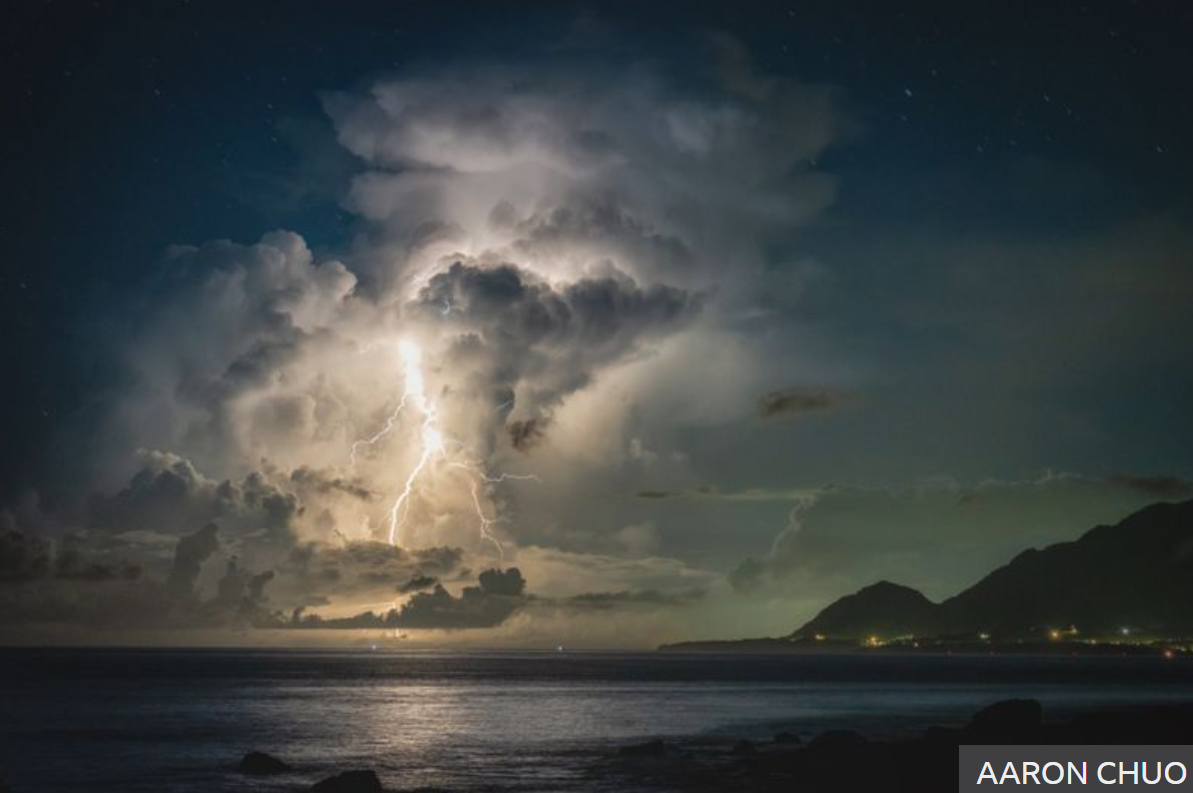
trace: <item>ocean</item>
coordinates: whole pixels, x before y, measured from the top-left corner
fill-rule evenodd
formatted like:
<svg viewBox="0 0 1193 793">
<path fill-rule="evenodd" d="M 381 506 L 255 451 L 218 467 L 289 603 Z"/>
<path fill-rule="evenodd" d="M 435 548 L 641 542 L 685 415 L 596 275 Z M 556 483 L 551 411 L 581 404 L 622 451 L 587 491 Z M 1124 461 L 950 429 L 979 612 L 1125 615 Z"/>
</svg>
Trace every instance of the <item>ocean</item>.
<svg viewBox="0 0 1193 793">
<path fill-rule="evenodd" d="M 847 727 L 876 738 L 910 735 L 931 724 L 960 725 L 980 706 L 1009 697 L 1038 697 L 1052 718 L 1090 708 L 1193 700 L 1193 663 L 1149 658 L 926 656 L 730 656 L 565 652 L 534 653 L 75 649 L 71 650 L 0 650 L 0 775 L 18 793 L 302 790 L 321 777 L 350 768 L 373 768 L 389 789 L 438 788 L 461 791 L 591 791 L 666 790 L 665 783 L 642 783 L 622 776 L 613 760 L 620 746 L 662 737 L 680 747 L 728 744 L 738 739 L 767 740 L 781 729 L 807 738 L 827 728 Z M 254 780 L 236 774 L 235 763 L 249 750 L 264 750 L 296 766 L 295 774 Z"/>
</svg>

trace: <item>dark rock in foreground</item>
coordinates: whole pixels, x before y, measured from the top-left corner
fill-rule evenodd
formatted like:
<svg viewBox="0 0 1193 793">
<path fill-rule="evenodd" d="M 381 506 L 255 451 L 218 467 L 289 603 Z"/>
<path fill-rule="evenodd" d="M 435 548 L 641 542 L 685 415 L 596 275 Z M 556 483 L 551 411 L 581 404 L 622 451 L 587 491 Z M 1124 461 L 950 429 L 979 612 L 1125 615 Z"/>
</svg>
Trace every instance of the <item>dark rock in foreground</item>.
<svg viewBox="0 0 1193 793">
<path fill-rule="evenodd" d="M 743 739 L 736 742 L 732 749 L 732 753 L 736 755 L 753 755 L 756 751 L 756 746 L 752 741 Z"/>
<path fill-rule="evenodd" d="M 268 754 L 254 751 L 245 755 L 237 766 L 237 771 L 242 774 L 251 775 L 268 775 L 288 772 L 292 770 L 288 764 Z"/>
<path fill-rule="evenodd" d="M 665 743 L 661 740 L 655 740 L 649 742 L 621 747 L 619 750 L 619 754 L 624 757 L 664 757 L 667 753 L 667 748 Z"/>
<path fill-rule="evenodd" d="M 814 752 L 836 753 L 853 751 L 866 746 L 868 742 L 864 736 L 852 730 L 829 730 L 813 738 L 809 744 L 808 749 Z"/>
<path fill-rule="evenodd" d="M 919 737 L 894 741 L 870 740 L 850 730 L 828 730 L 801 746 L 782 745 L 777 734 L 773 743 L 755 744 L 745 741 L 708 751 L 698 744 L 667 746 L 660 741 L 623 748 L 606 772 L 616 773 L 615 789 L 644 788 L 703 793 L 737 790 L 754 793 L 812 791 L 819 793 L 864 790 L 928 793 L 957 790 L 957 746 L 981 742 L 1044 745 L 1101 744 L 1187 744 L 1193 742 L 1193 705 L 1172 705 L 1083 714 L 1065 723 L 1044 722 L 1039 702 L 1019 698 L 996 703 L 976 713 L 965 727 L 929 727 Z M 666 762 L 641 762 L 635 758 L 665 756 Z M 754 751 L 737 751 L 738 746 L 749 745 Z"/>
<path fill-rule="evenodd" d="M 993 704 L 975 714 L 963 732 L 965 740 L 972 743 L 997 743 L 1010 741 L 1033 743 L 1033 739 L 1021 741 L 1017 739 L 1030 739 L 1041 729 L 1042 719 L 1042 707 L 1038 701 L 1029 699 L 1012 699 Z"/>
<path fill-rule="evenodd" d="M 778 732 L 773 738 L 774 744 L 789 745 L 795 745 L 803 743 L 797 735 L 787 731 Z"/>
<path fill-rule="evenodd" d="M 382 793 L 383 789 L 377 775 L 372 770 L 354 770 L 344 772 L 315 783 L 311 789 L 312 793 Z"/>
</svg>

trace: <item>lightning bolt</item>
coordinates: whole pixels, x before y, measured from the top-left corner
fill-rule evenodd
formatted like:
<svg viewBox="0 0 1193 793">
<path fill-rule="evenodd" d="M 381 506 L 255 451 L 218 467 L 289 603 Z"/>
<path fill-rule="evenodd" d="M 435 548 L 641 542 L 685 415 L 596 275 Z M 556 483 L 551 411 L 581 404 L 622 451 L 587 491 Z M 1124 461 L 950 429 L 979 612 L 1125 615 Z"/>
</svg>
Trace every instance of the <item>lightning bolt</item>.
<svg viewBox="0 0 1193 793">
<path fill-rule="evenodd" d="M 480 499 L 480 487 L 512 480 L 542 482 L 538 475 L 501 472 L 490 476 L 481 461 L 466 456 L 467 447 L 458 440 L 447 438 L 439 428 L 437 407 L 427 396 L 420 348 L 412 341 L 404 340 L 399 343 L 398 350 L 403 370 L 404 389 L 398 404 L 381 429 L 371 437 L 353 442 L 350 451 L 350 463 L 355 466 L 357 450 L 362 446 L 374 446 L 393 431 L 407 406 L 412 406 L 422 417 L 418 435 L 420 446 L 419 458 L 406 477 L 403 487 L 390 507 L 388 540 L 391 545 L 397 545 L 420 479 L 429 466 L 439 459 L 445 459 L 448 466 L 468 473 L 470 492 L 478 521 L 478 529 L 482 540 L 493 544 L 504 565 L 504 547 L 490 529 L 503 520 L 498 517 L 491 518 L 486 515 Z M 452 458 L 448 457 L 448 444 L 459 447 L 460 453 Z"/>
<path fill-rule="evenodd" d="M 362 446 L 370 446 L 374 445 L 390 433 L 394 428 L 399 417 L 405 408 L 407 396 L 405 393 L 395 409 L 387 419 L 384 427 L 370 438 L 357 440 L 351 445 L 350 452 L 350 466 L 355 468 L 356 462 L 357 449 Z"/>
<path fill-rule="evenodd" d="M 399 405 L 399 409 L 410 399 L 423 416 L 423 422 L 420 431 L 421 451 L 419 459 L 407 477 L 404 487 L 390 509 L 389 543 L 396 546 L 397 536 L 409 507 L 409 502 L 415 485 L 433 456 L 444 453 L 443 437 L 436 424 L 437 412 L 435 406 L 426 398 L 424 378 L 421 365 L 421 350 L 414 343 L 404 340 L 398 345 L 404 371 L 405 391 Z"/>
<path fill-rule="evenodd" d="M 471 483 L 470 490 L 475 508 L 479 521 L 479 530 L 482 538 L 494 544 L 498 551 L 501 566 L 504 566 L 504 549 L 501 543 L 492 534 L 489 530 L 491 526 L 498 522 L 500 519 L 491 519 L 486 517 L 479 500 L 477 484 Z"/>
</svg>

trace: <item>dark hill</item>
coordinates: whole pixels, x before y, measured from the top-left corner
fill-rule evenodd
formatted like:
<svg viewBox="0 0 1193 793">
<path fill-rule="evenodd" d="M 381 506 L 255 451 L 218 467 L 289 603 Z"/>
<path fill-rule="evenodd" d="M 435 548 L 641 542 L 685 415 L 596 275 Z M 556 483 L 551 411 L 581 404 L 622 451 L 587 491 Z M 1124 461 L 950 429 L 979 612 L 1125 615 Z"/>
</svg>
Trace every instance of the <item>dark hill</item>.
<svg viewBox="0 0 1193 793">
<path fill-rule="evenodd" d="M 940 608 L 915 589 L 885 581 L 881 581 L 839 599 L 823 610 L 816 617 L 796 632 L 799 636 L 810 637 L 818 634 L 832 637 L 851 637 L 917 635 L 936 634 Z"/>
<path fill-rule="evenodd" d="M 818 633 L 833 638 L 859 639 L 875 634 L 887 637 L 910 634 L 922 636 L 990 633 L 1000 638 L 1034 635 L 1047 628 L 1075 625 L 1085 634 L 1114 632 L 1123 627 L 1171 636 L 1193 634 L 1193 501 L 1176 504 L 1157 504 L 1140 510 L 1113 526 L 1097 526 L 1075 541 L 1056 544 L 1040 550 L 1027 550 L 965 591 L 939 604 L 933 604 L 916 590 L 884 582 L 867 587 L 828 606 L 793 635 L 806 638 Z"/>
</svg>

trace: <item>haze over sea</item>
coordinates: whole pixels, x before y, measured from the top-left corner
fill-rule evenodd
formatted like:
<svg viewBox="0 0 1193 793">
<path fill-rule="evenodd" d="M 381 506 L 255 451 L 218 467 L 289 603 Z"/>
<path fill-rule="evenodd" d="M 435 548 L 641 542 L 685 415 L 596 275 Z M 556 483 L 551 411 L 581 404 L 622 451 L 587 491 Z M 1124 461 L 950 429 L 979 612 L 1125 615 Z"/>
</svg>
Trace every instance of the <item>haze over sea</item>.
<svg viewBox="0 0 1193 793">
<path fill-rule="evenodd" d="M 453 790 L 627 790 L 639 784 L 624 777 L 615 758 L 618 746 L 660 737 L 681 746 L 730 744 L 738 738 L 768 740 L 781 729 L 807 738 L 828 727 L 848 727 L 873 737 L 909 735 L 929 724 L 962 724 L 976 708 L 1001 698 L 1038 697 L 1051 718 L 1087 708 L 1193 700 L 1193 665 L 1160 659 L 948 656 L 698 656 L 598 653 L 354 652 L 76 649 L 0 651 L 0 772 L 17 791 L 182 791 L 299 789 L 321 777 L 348 768 L 373 768 L 393 790 L 433 785 Z M 295 775 L 253 780 L 234 773 L 235 762 L 249 750 L 265 750 L 297 766 Z"/>
</svg>

